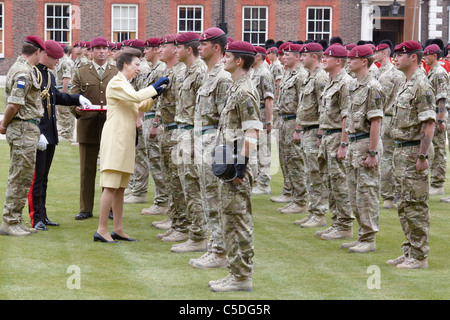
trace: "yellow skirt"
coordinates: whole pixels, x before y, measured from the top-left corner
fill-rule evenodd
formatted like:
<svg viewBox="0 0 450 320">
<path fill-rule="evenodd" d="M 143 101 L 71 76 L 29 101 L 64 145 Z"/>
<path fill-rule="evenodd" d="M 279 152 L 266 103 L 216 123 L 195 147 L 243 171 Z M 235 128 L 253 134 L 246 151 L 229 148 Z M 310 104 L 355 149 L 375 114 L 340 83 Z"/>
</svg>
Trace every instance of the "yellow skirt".
<svg viewBox="0 0 450 320">
<path fill-rule="evenodd" d="M 109 170 L 105 170 L 100 173 L 100 186 L 103 188 L 111 188 L 115 189 L 124 188 L 124 189 L 128 187 L 129 180 L 130 176 L 130 173 L 120 172 L 122 171 Z"/>
</svg>

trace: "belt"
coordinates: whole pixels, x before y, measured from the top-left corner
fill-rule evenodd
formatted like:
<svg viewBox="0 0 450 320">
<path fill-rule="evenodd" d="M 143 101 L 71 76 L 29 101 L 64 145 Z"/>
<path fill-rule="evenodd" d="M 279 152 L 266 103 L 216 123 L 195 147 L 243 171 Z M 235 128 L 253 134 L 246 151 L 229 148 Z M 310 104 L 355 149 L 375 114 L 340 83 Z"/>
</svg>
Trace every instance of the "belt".
<svg viewBox="0 0 450 320">
<path fill-rule="evenodd" d="M 394 141 L 396 146 L 397 147 L 399 148 L 411 146 L 416 146 L 420 145 L 420 141 L 418 140 L 414 140 L 416 141 Z"/>
<path fill-rule="evenodd" d="M 22 121 L 32 123 L 38 126 L 39 126 L 40 122 L 40 119 L 29 119 L 25 120 L 16 118 L 13 119 L 15 120 Z"/>
<path fill-rule="evenodd" d="M 309 126 L 302 126 L 302 131 L 304 131 L 305 132 L 310 130 L 319 128 L 319 125 L 313 125 Z"/>
<path fill-rule="evenodd" d="M 325 129 L 323 132 L 324 135 L 330 135 L 335 133 L 342 132 L 342 129 Z"/>
<path fill-rule="evenodd" d="M 144 120 L 155 118 L 156 114 L 155 112 L 152 112 L 144 114 Z"/>
<path fill-rule="evenodd" d="M 296 114 L 282 114 L 281 117 L 286 121 L 296 119 Z"/>
<path fill-rule="evenodd" d="M 193 125 L 185 124 L 179 124 L 178 127 L 179 129 L 190 130 L 188 129 L 193 129 L 194 127 Z"/>
<path fill-rule="evenodd" d="M 176 122 L 171 122 L 173 123 L 165 124 L 164 125 L 164 130 L 166 131 L 173 130 L 178 128 L 178 126 Z"/>
<path fill-rule="evenodd" d="M 207 126 L 199 127 L 195 128 L 195 133 L 198 134 L 204 135 L 207 131 L 217 129 L 218 126 L 216 125 L 211 125 Z"/>
<path fill-rule="evenodd" d="M 363 132 L 359 132 L 359 133 L 352 134 L 348 134 L 350 142 L 354 142 L 359 140 L 369 138 L 371 134 Z"/>
</svg>

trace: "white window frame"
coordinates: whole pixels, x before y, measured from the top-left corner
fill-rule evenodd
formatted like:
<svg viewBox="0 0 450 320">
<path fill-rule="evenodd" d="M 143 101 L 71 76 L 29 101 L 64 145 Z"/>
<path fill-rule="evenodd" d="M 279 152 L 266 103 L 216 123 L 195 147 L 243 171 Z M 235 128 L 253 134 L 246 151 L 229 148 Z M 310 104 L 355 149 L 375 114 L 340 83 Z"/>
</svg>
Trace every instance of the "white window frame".
<svg viewBox="0 0 450 320">
<path fill-rule="evenodd" d="M 309 34 L 314 34 L 314 38 L 316 34 L 329 34 L 329 36 L 328 41 L 333 36 L 332 33 L 333 13 L 333 9 L 332 7 L 324 6 L 309 6 L 305 9 L 307 10 L 306 17 L 306 37 L 307 41 L 309 38 Z M 319 32 L 315 30 L 310 32 L 309 27 L 309 22 L 313 20 L 316 24 L 317 21 L 322 21 L 322 27 L 325 20 L 324 19 L 320 20 L 315 20 L 317 19 L 311 20 L 310 21 L 309 12 L 310 8 L 315 10 L 319 9 L 322 10 L 326 9 L 330 10 L 330 17 L 329 21 L 330 25 L 330 29 L 328 33 L 323 31 Z M 322 39 L 310 39 L 313 40 L 320 40 Z"/>
<path fill-rule="evenodd" d="M 245 40 L 245 36 L 244 35 L 249 33 L 250 35 L 250 41 L 247 41 L 254 45 L 257 45 L 264 46 L 265 42 L 268 38 L 269 15 L 269 7 L 267 6 L 243 6 L 242 9 L 242 39 Z M 258 30 L 256 31 L 252 30 L 252 26 L 250 31 L 245 31 L 245 22 L 246 20 L 250 20 L 250 24 L 251 26 L 253 21 L 258 21 L 258 22 L 266 20 L 265 21 L 265 32 L 260 31 Z M 261 9 L 265 9 L 266 11 L 266 17 L 264 20 L 259 18 L 255 19 L 252 16 L 252 9 L 256 9 L 254 8 L 258 9 L 258 16 Z M 251 34 L 252 34 L 257 32 L 258 36 L 258 42 L 256 43 L 252 42 L 251 39 Z M 260 33 L 265 35 L 265 40 L 263 43 L 259 42 L 259 37 Z M 245 11 L 246 9 L 250 9 L 250 19 L 246 19 L 245 16 Z M 258 25 L 259 27 L 259 22 Z"/>
<path fill-rule="evenodd" d="M 139 25 L 139 5 L 137 4 L 125 4 L 115 3 L 111 5 L 111 36 L 112 42 L 117 42 L 114 38 L 114 34 L 115 32 L 124 33 L 128 33 L 129 35 L 129 40 L 130 39 L 138 39 L 139 35 L 138 33 Z M 124 7 L 129 7 L 127 8 L 134 7 L 136 10 L 136 18 L 135 16 L 136 21 L 135 30 L 131 30 L 130 28 L 126 29 L 123 29 L 119 28 L 119 30 L 115 30 L 114 26 L 114 22 L 116 18 L 122 20 L 123 18 L 121 16 L 117 17 L 114 16 L 114 9 L 115 7 L 119 7 L 120 9 Z M 135 37 L 130 36 L 131 33 L 135 33 Z M 124 41 L 119 39 L 118 41 Z M 127 18 L 129 19 L 129 15 Z M 122 27 L 121 23 L 120 27 Z M 118 11 L 121 12 L 121 10 Z"/>
<path fill-rule="evenodd" d="M 178 5 L 177 8 L 177 33 L 191 32 L 202 33 L 204 24 L 203 25 L 204 15 L 204 7 L 201 5 Z M 186 26 L 185 30 L 180 30 L 180 19 L 181 21 L 180 14 L 180 9 L 194 9 L 194 13 L 195 13 L 195 9 L 197 9 L 200 8 L 201 10 L 201 16 L 198 20 L 196 16 L 192 18 L 188 18 L 186 14 L 186 17 L 182 19 L 186 21 Z M 188 21 L 191 20 L 194 22 L 193 24 L 194 30 L 187 30 L 187 21 Z M 195 30 L 195 22 L 195 21 L 199 20 L 200 21 L 201 25 L 201 29 L 199 30 Z"/>
<path fill-rule="evenodd" d="M 0 2 L 1 8 L 0 13 L 2 24 L 1 22 L 0 31 L 1 40 L 0 49 L 0 58 L 4 58 L 5 56 L 5 52 L 4 54 L 5 47 L 4 43 L 5 39 L 4 34 L 4 27 L 5 23 L 4 16 L 4 6 L 5 8 L 4 2 Z"/>
<path fill-rule="evenodd" d="M 67 45 L 71 45 L 72 43 L 72 23 L 71 25 L 72 17 L 72 4 L 70 3 L 54 3 L 48 2 L 50 3 L 45 3 L 45 20 L 44 24 L 45 28 L 45 40 L 53 40 L 57 41 L 55 39 L 51 39 L 47 36 L 48 32 L 52 31 L 59 32 L 64 31 L 68 31 L 69 33 L 67 41 L 58 41 Z M 61 7 L 68 6 L 69 16 L 67 17 L 69 25 L 68 24 L 68 29 L 64 29 L 62 25 L 60 29 L 55 29 L 55 23 L 53 24 L 53 28 L 48 30 L 47 25 L 47 20 L 49 17 L 47 16 L 47 12 L 48 6 L 59 6 Z M 52 17 L 56 17 L 54 14 Z"/>
</svg>

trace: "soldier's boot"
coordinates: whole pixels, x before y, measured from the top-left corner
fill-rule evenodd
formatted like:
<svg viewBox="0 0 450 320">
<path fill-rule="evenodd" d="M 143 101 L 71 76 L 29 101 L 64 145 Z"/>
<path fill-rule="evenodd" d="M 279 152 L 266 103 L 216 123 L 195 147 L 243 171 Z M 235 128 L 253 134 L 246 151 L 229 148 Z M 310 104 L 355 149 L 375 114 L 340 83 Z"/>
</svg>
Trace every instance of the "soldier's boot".
<svg viewBox="0 0 450 320">
<path fill-rule="evenodd" d="M 208 269 L 223 268 L 227 267 L 227 256 L 224 252 L 223 254 L 219 253 L 211 253 L 203 259 L 199 259 L 193 262 L 192 266 L 199 269 Z"/>
<path fill-rule="evenodd" d="M 324 234 L 328 233 L 333 232 L 333 230 L 336 228 L 333 226 L 331 226 L 327 228 L 326 229 L 317 231 L 315 232 L 315 236 L 320 237 Z"/>
<path fill-rule="evenodd" d="M 299 220 L 295 220 L 294 223 L 296 225 L 300 225 L 306 222 L 310 219 L 311 219 L 313 215 L 312 213 L 308 213 L 307 216 Z"/>
<path fill-rule="evenodd" d="M 450 203 L 450 195 L 449 197 L 445 197 L 440 199 L 440 202 L 449 203 Z"/>
<path fill-rule="evenodd" d="M 207 248 L 207 241 L 205 240 L 196 241 L 189 239 L 187 241 L 179 244 L 174 244 L 171 248 L 171 252 L 178 253 L 199 252 L 205 252 Z"/>
<path fill-rule="evenodd" d="M 3 221 L 0 227 L 0 234 L 2 235 L 15 236 L 27 236 L 31 234 L 30 232 L 26 231 L 23 230 L 19 225 L 19 223 L 15 223 L 11 224 L 4 221 Z"/>
<path fill-rule="evenodd" d="M 308 221 L 300 225 L 301 228 L 310 228 L 325 227 L 327 224 L 326 220 L 325 215 L 313 215 Z"/>
<path fill-rule="evenodd" d="M 281 203 L 290 203 L 292 200 L 292 196 L 290 195 L 285 195 L 284 194 L 277 196 L 273 197 L 270 199 L 272 202 Z"/>
<path fill-rule="evenodd" d="M 221 283 L 230 280 L 228 279 L 232 277 L 232 275 L 230 272 L 227 276 L 221 279 L 217 280 L 213 280 L 209 281 L 208 285 L 211 287 L 212 286 L 217 285 Z"/>
<path fill-rule="evenodd" d="M 127 187 L 124 191 L 124 196 L 129 196 L 127 195 L 131 194 L 132 190 L 128 188 Z"/>
<path fill-rule="evenodd" d="M 170 217 L 167 218 L 161 221 L 156 221 L 152 223 L 152 226 L 158 229 L 163 230 L 167 230 L 171 228 L 171 225 L 172 221 Z"/>
<path fill-rule="evenodd" d="M 339 230 L 335 229 L 331 232 L 322 234 L 320 237 L 321 239 L 326 240 L 337 240 L 350 239 L 353 237 L 353 233 L 352 229 L 348 230 Z"/>
<path fill-rule="evenodd" d="M 170 235 L 162 237 L 161 240 L 165 242 L 179 242 L 188 240 L 189 236 L 189 235 L 187 232 L 185 233 L 177 231 L 175 231 L 170 234 Z"/>
<path fill-rule="evenodd" d="M 124 198 L 124 204 L 128 204 L 143 203 L 147 203 L 146 196 L 135 196 L 131 194 L 128 195 L 128 196 Z"/>
<path fill-rule="evenodd" d="M 252 195 L 269 195 L 271 194 L 271 190 L 270 186 L 258 186 L 252 189 Z"/>
<path fill-rule="evenodd" d="M 165 207 L 161 206 L 154 204 L 156 205 L 150 206 L 152 207 L 142 209 L 141 214 L 144 215 L 164 215 L 168 213 L 169 209 L 169 207 Z"/>
<path fill-rule="evenodd" d="M 417 258 L 407 257 L 403 263 L 397 265 L 396 267 L 402 269 L 417 269 L 428 268 L 427 258 L 426 258 L 422 260 L 415 259 Z"/>
<path fill-rule="evenodd" d="M 30 228 L 23 224 L 24 223 L 19 223 L 19 227 L 23 230 L 27 232 L 33 233 L 37 233 L 37 229 L 33 228 Z"/>
<path fill-rule="evenodd" d="M 293 202 L 291 202 L 291 203 L 280 210 L 279 212 L 283 214 L 291 214 L 302 213 L 306 213 L 308 208 L 307 209 L 307 205 L 300 206 L 297 204 Z"/>
<path fill-rule="evenodd" d="M 394 259 L 386 261 L 387 264 L 392 265 L 397 265 L 402 263 L 408 258 L 404 255 L 401 256 Z"/>
<path fill-rule="evenodd" d="M 439 195 L 445 195 L 444 188 L 445 187 L 440 187 L 436 188 L 434 187 L 430 187 L 429 190 L 429 194 L 430 196 Z"/>
<path fill-rule="evenodd" d="M 252 280 L 250 277 L 246 277 L 242 279 L 239 279 L 233 276 L 232 276 L 228 278 L 228 280 L 215 285 L 210 286 L 210 287 L 213 292 L 222 292 L 243 291 L 252 291 L 253 289 L 252 284 Z"/>
<path fill-rule="evenodd" d="M 156 238 L 161 240 L 164 237 L 168 236 L 174 232 L 175 230 L 171 228 L 172 229 L 170 229 L 164 233 L 160 234 L 158 234 L 157 233 Z"/>
<path fill-rule="evenodd" d="M 207 259 L 209 255 L 213 254 L 212 252 L 208 251 L 200 257 L 198 258 L 194 258 L 190 259 L 189 263 L 192 267 L 195 262 Z"/>
<path fill-rule="evenodd" d="M 367 242 L 369 241 L 362 241 L 364 242 L 359 242 L 354 246 L 349 248 L 348 251 L 348 252 L 353 253 L 365 253 L 373 251 L 377 250 L 376 249 L 376 245 L 375 241 Z"/>
<path fill-rule="evenodd" d="M 351 242 L 347 243 L 343 243 L 341 244 L 341 248 L 346 249 L 348 249 L 355 246 L 360 242 L 356 240 L 356 241 Z"/>
<path fill-rule="evenodd" d="M 385 200 L 383 203 L 383 204 L 382 208 L 385 209 L 395 209 L 396 207 L 396 206 L 393 201 L 394 200 Z"/>
</svg>

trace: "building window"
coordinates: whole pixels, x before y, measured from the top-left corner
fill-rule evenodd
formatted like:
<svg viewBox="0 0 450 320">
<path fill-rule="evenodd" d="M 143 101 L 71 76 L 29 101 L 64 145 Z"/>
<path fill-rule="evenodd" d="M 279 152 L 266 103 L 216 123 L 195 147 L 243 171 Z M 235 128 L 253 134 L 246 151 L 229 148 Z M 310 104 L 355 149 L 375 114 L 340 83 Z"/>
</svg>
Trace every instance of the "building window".
<svg viewBox="0 0 450 320">
<path fill-rule="evenodd" d="M 46 32 L 45 34 L 46 40 L 52 40 L 63 43 L 69 45 L 71 44 L 71 4 L 46 4 Z"/>
<path fill-rule="evenodd" d="M 324 39 L 329 40 L 331 37 L 331 33 L 332 9 L 325 7 L 308 7 L 307 12 L 307 39 L 314 40 L 319 40 Z"/>
<path fill-rule="evenodd" d="M 203 33 L 203 6 L 178 6 L 178 33 L 189 32 Z"/>
<path fill-rule="evenodd" d="M 0 4 L 0 58 L 3 58 L 4 56 L 4 27 L 3 29 L 4 21 L 4 5 L 1 1 Z"/>
<path fill-rule="evenodd" d="M 243 7 L 243 40 L 249 42 L 254 45 L 264 46 L 266 39 L 267 41 L 268 17 L 268 7 Z"/>
<path fill-rule="evenodd" d="M 116 4 L 112 6 L 112 36 L 113 42 L 121 42 L 125 40 L 132 39 L 137 39 L 138 34 L 137 30 L 138 22 L 138 5 L 133 5 Z"/>
</svg>

